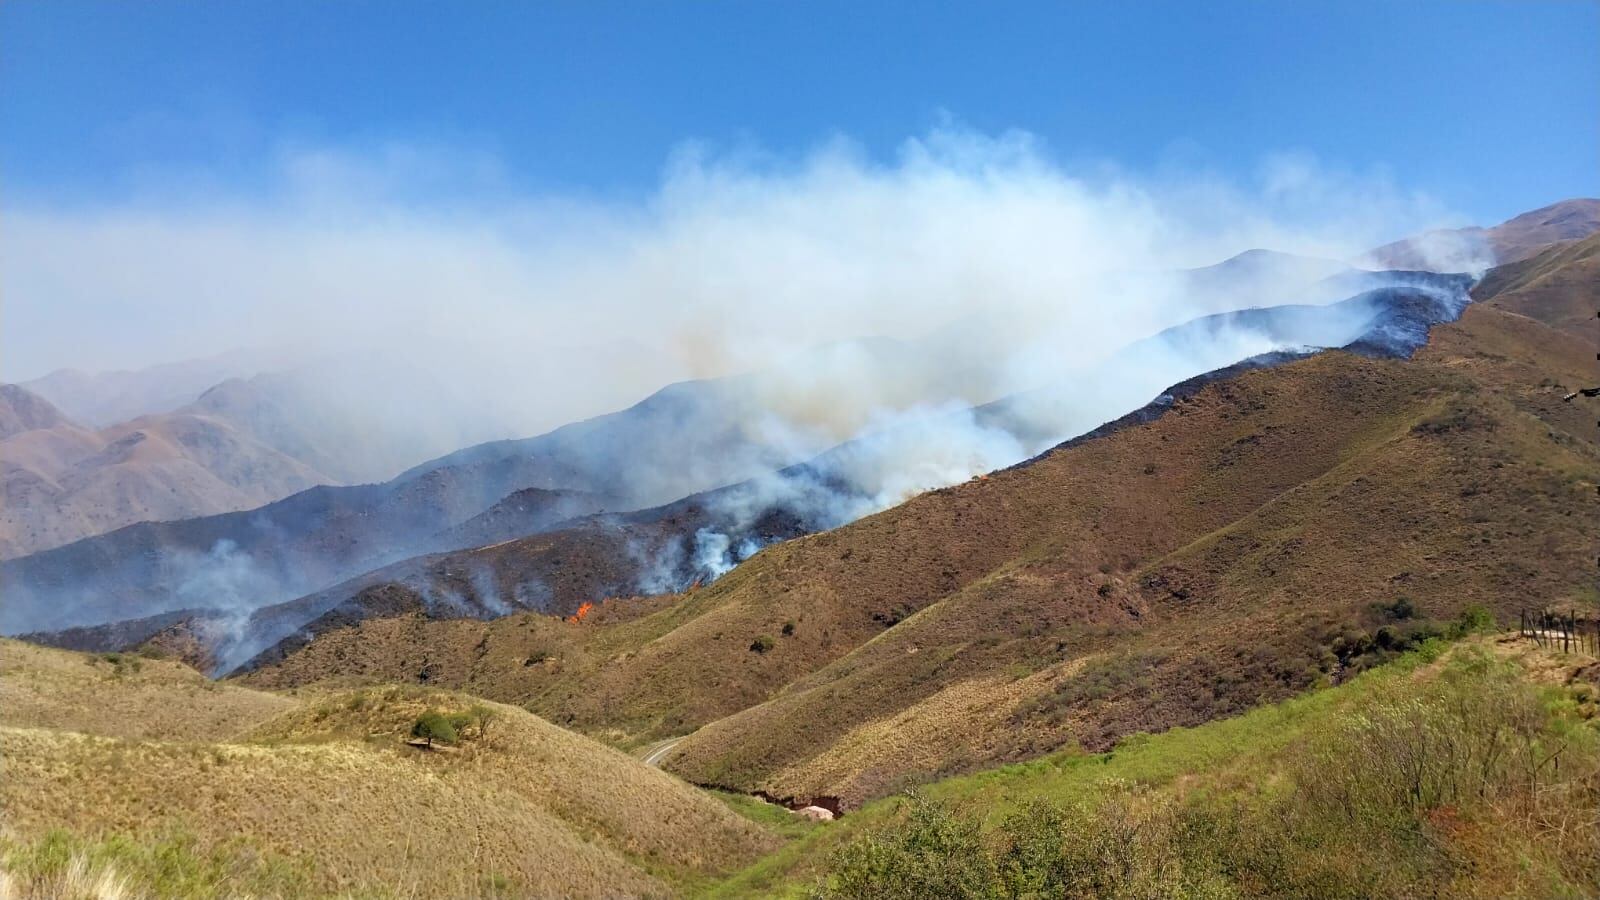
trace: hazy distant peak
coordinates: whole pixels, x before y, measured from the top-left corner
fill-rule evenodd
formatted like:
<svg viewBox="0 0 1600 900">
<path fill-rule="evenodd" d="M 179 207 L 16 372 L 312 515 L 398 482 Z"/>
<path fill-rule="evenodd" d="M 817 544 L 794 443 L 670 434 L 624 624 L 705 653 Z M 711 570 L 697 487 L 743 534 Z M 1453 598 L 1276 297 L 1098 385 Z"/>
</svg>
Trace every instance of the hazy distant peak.
<svg viewBox="0 0 1600 900">
<path fill-rule="evenodd" d="M 1436 229 L 1377 248 L 1364 257 L 1363 263 L 1377 268 L 1444 271 L 1466 271 L 1475 263 L 1478 268 L 1517 262 L 1531 257 L 1552 244 L 1579 239 L 1600 231 L 1600 199 L 1572 198 L 1521 214 L 1492 227 L 1471 226 L 1454 229 Z"/>
<path fill-rule="evenodd" d="M 205 358 L 165 363 L 135 370 L 89 373 L 75 369 L 61 369 L 24 383 L 28 389 L 47 399 L 75 420 L 96 428 L 108 426 L 144 415 L 169 412 L 192 402 L 208 388 L 230 378 L 249 375 L 263 370 L 269 359 L 262 353 L 236 351 Z"/>
<path fill-rule="evenodd" d="M 65 424 L 73 424 L 64 414 L 46 399 L 17 384 L 0 385 L 0 438 L 5 438 L 26 431 L 50 428 Z"/>
</svg>

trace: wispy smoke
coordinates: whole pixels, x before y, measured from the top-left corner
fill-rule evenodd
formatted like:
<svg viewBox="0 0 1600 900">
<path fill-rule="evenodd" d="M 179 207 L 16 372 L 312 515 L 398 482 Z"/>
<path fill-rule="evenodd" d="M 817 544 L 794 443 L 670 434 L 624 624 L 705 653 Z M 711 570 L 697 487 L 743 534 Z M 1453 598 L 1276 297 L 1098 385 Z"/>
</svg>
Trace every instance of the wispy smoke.
<svg viewBox="0 0 1600 900">
<path fill-rule="evenodd" d="M 173 609 L 204 609 L 220 622 L 219 627 L 227 631 L 237 630 L 264 598 L 280 594 L 280 581 L 264 570 L 232 540 L 218 540 L 206 554 L 167 553 L 167 564 L 175 577 Z"/>
</svg>

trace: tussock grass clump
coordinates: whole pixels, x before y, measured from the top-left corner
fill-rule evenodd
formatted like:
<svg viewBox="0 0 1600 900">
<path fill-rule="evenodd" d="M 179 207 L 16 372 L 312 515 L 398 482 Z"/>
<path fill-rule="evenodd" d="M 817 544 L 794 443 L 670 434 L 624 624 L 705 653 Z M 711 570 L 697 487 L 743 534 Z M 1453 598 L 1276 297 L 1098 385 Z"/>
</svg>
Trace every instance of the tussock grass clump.
<svg viewBox="0 0 1600 900">
<path fill-rule="evenodd" d="M 204 849 L 192 832 L 177 828 L 142 842 L 118 835 L 98 840 L 85 840 L 59 828 L 31 841 L 0 837 L 0 897 L 117 900 L 150 897 L 186 898 L 261 897 L 287 897 L 305 895 L 311 885 L 308 868 L 262 850 L 242 838 Z"/>
</svg>

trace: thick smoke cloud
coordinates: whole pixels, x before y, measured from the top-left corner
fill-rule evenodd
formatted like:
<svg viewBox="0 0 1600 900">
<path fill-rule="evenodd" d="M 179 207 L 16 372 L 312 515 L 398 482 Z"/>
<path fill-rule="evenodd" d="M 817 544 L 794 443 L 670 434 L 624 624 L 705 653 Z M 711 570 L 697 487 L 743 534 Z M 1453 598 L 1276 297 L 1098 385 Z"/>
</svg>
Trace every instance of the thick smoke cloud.
<svg viewBox="0 0 1600 900">
<path fill-rule="evenodd" d="M 687 536 L 654 546 L 651 558 L 634 549 L 642 574 L 635 588 L 642 593 L 673 592 L 722 575 L 772 541 L 841 525 L 923 493 L 1019 463 L 1156 400 L 1172 385 L 1240 363 L 1269 364 L 1335 346 L 1369 354 L 1406 357 L 1425 342 L 1431 326 L 1456 319 L 1467 306 L 1472 275 L 1346 271 L 1301 288 L 1301 298 L 1338 295 L 1346 298 L 1326 305 L 1293 304 L 1244 309 L 1197 318 L 1117 350 L 1113 355 L 1029 390 L 977 408 L 948 404 L 908 408 L 878 418 L 847 442 L 804 464 L 768 474 L 701 497 L 697 503 L 708 522 Z"/>
<path fill-rule="evenodd" d="M 1372 326 L 1372 310 L 1334 303 L 1371 287 L 1344 263 L 1379 243 L 1450 221 L 1434 206 L 1375 179 L 1326 172 L 1299 158 L 1272 161 L 1246 185 L 1191 172 L 1137 178 L 1105 168 L 1066 169 L 1024 133 L 990 137 L 948 128 L 908 142 L 886 163 L 838 140 L 797 161 L 685 150 L 669 163 L 659 190 L 636 203 L 521 196 L 478 158 L 464 179 L 450 154 L 286 152 L 278 186 L 261 202 L 144 198 L 111 208 L 9 210 L 0 283 L 9 300 L 4 363 L 20 370 L 67 363 L 126 366 L 246 345 L 266 346 L 315 401 L 309 416 L 340 422 L 348 442 L 374 435 L 370 455 L 396 467 L 482 439 L 519 437 L 630 404 L 673 381 L 738 374 L 652 437 L 653 459 L 596 447 L 598 457 L 628 462 L 612 483 L 590 486 L 645 507 L 724 485 L 693 532 L 665 542 L 627 541 L 641 594 L 666 592 L 721 575 L 780 536 L 836 526 L 935 488 L 1016 463 L 1144 404 L 1174 382 L 1269 351 L 1343 345 Z M 247 548 L 220 545 L 181 564 L 185 576 L 169 607 L 202 606 L 242 612 L 321 588 L 252 562 Z M 474 576 L 425 588 L 428 606 L 490 613 L 548 605 L 549 587 Z M 1426 249 L 1445 270 L 1482 268 L 1481 250 L 1435 237 Z M 1196 328 L 1167 330 L 1218 312 L 1303 303 L 1324 311 L 1272 319 L 1223 316 Z"/>
<path fill-rule="evenodd" d="M 63 364 L 92 369 L 135 366 L 244 346 L 274 347 L 288 367 L 312 371 L 321 415 L 389 444 L 372 453 L 414 462 L 472 441 L 526 435 L 630 403 L 671 381 L 764 368 L 820 344 L 864 336 L 915 338 L 946 327 L 962 331 L 962 354 L 875 385 L 854 377 L 847 357 L 769 383 L 770 400 L 791 426 L 842 441 L 874 416 L 926 402 L 981 403 L 1055 376 L 1064 368 L 1237 299 L 1192 297 L 1171 274 L 1258 246 L 1334 261 L 1425 226 L 1451 223 L 1434 204 L 1397 190 L 1384 179 L 1331 172 L 1297 157 L 1269 160 L 1243 185 L 1189 170 L 1135 177 L 1101 166 L 1069 170 L 1024 132 L 991 137 L 948 126 L 907 142 L 886 162 L 839 138 L 796 160 L 685 147 L 668 162 L 658 190 L 634 201 L 600 201 L 519 193 L 500 162 L 481 154 L 398 146 L 355 151 L 285 148 L 261 193 L 249 196 L 196 195 L 176 185 L 104 206 L 59 208 L 13 200 L 6 209 L 4 376 L 15 381 Z"/>
</svg>

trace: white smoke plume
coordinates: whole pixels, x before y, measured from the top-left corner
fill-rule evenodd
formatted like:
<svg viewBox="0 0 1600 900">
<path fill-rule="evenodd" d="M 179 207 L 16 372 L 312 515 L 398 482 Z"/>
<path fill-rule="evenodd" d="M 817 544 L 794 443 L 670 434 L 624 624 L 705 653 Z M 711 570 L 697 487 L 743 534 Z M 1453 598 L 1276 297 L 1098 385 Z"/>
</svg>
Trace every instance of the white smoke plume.
<svg viewBox="0 0 1600 900">
<path fill-rule="evenodd" d="M 916 338 L 943 328 L 961 331 L 963 353 L 876 383 L 852 375 L 851 350 L 767 382 L 767 399 L 798 430 L 834 441 L 848 438 L 872 416 L 929 402 L 980 403 L 1040 382 L 1074 364 L 1233 301 L 1192 296 L 1170 274 L 1260 246 L 1325 261 L 1348 259 L 1381 241 L 1448 221 L 1436 204 L 1397 189 L 1383 178 L 1340 174 L 1295 157 L 1267 161 L 1256 178 L 1240 185 L 1196 171 L 1141 178 L 1101 166 L 1069 170 L 1025 132 L 988 136 L 949 126 L 908 141 L 886 162 L 839 138 L 796 160 L 686 148 L 669 161 L 656 192 L 629 202 L 528 195 L 511 186 L 503 164 L 480 154 L 401 146 L 352 151 L 286 147 L 264 194 L 198 197 L 172 186 L 96 206 L 63 208 L 17 199 L 6 201 L 4 377 L 16 381 L 58 366 L 131 367 L 246 346 L 274 348 L 292 366 L 311 372 L 321 416 L 390 446 L 369 448 L 392 468 L 477 440 L 523 436 L 634 402 L 667 382 L 766 368 L 815 346 L 861 337 Z M 1289 293 L 1293 287 L 1275 276 L 1248 288 L 1253 300 Z"/>
<path fill-rule="evenodd" d="M 1201 315 L 1276 304 L 1327 304 L 1360 291 L 1345 261 L 1396 237 L 1454 223 L 1438 205 L 1377 178 L 1332 171 L 1295 157 L 1267 161 L 1256 178 L 1236 183 L 1201 171 L 1138 176 L 1105 166 L 1066 167 L 1026 133 L 988 136 L 949 126 L 910 140 L 884 161 L 839 138 L 796 160 L 686 148 L 667 164 L 660 187 L 642 199 L 606 201 L 522 194 L 483 158 L 391 147 L 368 153 L 286 149 L 265 198 L 148 194 L 98 206 L 62 208 L 8 198 L 0 288 L 9 302 L 0 355 L 11 380 L 59 366 L 129 367 L 250 346 L 274 355 L 315 403 L 307 418 L 339 423 L 337 445 L 393 470 L 473 441 L 524 436 L 628 405 L 677 380 L 748 374 L 720 397 L 739 415 L 685 418 L 682 429 L 722 428 L 739 453 L 667 454 L 617 474 L 630 496 L 656 503 L 749 478 L 753 459 L 768 469 L 803 462 L 842 444 L 825 469 L 794 477 L 759 477 L 717 501 L 716 520 L 685 540 L 652 547 L 630 540 L 643 594 L 678 590 L 688 577 L 717 577 L 761 548 L 752 525 L 776 505 L 795 509 L 811 528 L 838 525 L 928 490 L 1011 464 L 1144 404 L 1172 383 L 1267 350 L 1343 344 L 1365 324 L 1357 309 L 1274 334 L 1227 319 L 1198 337 L 1155 336 Z M 227 550 L 196 568 L 220 572 L 204 593 L 242 608 L 284 598 L 253 587 Z M 476 609 L 529 605 L 549 590 L 490 581 L 475 582 Z M 983 416 L 981 406 L 1019 396 L 1019 419 L 1003 425 Z M 1430 251 L 1450 263 L 1482 261 L 1444 246 Z M 464 604 L 448 591 L 428 602 Z"/>
</svg>

